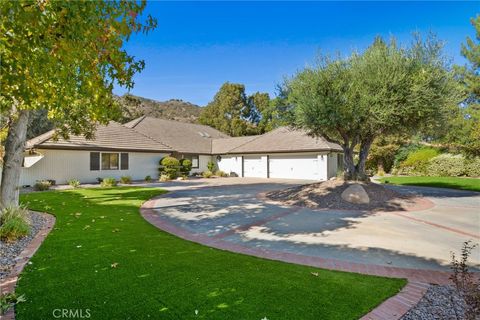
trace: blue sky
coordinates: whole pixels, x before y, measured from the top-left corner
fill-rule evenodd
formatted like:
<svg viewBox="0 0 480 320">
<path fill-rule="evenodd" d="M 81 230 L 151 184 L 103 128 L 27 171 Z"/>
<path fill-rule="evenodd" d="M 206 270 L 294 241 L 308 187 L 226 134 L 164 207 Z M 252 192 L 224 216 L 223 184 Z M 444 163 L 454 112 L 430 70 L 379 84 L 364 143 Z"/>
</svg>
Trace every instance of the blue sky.
<svg viewBox="0 0 480 320">
<path fill-rule="evenodd" d="M 347 54 L 353 50 L 361 50 L 370 44 L 376 35 L 386 37 L 395 36 L 400 42 L 409 43 L 413 31 L 425 32 L 434 31 L 441 40 L 446 41 L 445 52 L 456 63 L 464 65 L 465 61 L 460 54 L 460 46 L 467 36 L 474 37 L 474 31 L 469 19 L 480 12 L 480 2 L 272 2 L 159 2 L 149 1 L 145 11 L 158 19 L 158 28 L 147 35 L 134 35 L 125 47 L 129 53 L 146 62 L 145 70 L 135 77 L 135 87 L 131 90 L 132 94 L 162 101 L 174 98 L 183 99 L 203 106 L 210 102 L 222 83 L 227 81 L 246 84 L 247 94 L 259 91 L 275 95 L 275 87 L 282 79 L 314 61 L 318 52 Z M 116 87 L 116 94 L 122 94 L 126 91 Z"/>
</svg>

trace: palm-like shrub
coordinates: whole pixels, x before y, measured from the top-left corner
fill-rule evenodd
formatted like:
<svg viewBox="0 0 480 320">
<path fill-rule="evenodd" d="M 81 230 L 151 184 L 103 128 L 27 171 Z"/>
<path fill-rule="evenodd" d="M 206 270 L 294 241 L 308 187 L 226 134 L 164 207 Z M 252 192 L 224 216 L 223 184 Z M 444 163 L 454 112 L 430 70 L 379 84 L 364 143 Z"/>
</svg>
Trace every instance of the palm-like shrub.
<svg viewBox="0 0 480 320">
<path fill-rule="evenodd" d="M 131 184 L 132 180 L 133 179 L 129 176 L 124 176 L 120 177 L 120 182 L 123 184 Z"/>
<path fill-rule="evenodd" d="M 77 179 L 70 179 L 68 182 L 68 183 L 71 187 L 76 188 L 80 186 L 80 181 Z"/>
<path fill-rule="evenodd" d="M 8 242 L 10 241 L 14 241 L 24 236 L 28 235 L 30 229 L 30 225 L 29 213 L 27 209 L 23 207 L 12 207 L 5 207 L 0 213 L 0 239 Z"/>
<path fill-rule="evenodd" d="M 115 178 L 104 178 L 100 184 L 101 187 L 113 187 L 117 185 L 117 182 Z"/>
</svg>

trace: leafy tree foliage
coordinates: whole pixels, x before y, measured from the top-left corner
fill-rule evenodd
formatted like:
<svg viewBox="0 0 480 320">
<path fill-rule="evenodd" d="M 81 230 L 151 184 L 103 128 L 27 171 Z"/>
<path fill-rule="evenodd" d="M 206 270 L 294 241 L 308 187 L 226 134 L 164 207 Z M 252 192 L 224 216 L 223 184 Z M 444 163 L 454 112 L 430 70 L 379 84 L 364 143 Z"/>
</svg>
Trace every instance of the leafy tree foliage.
<svg viewBox="0 0 480 320">
<path fill-rule="evenodd" d="M 138 15 L 145 9 L 146 1 L 56 1 L 0 1 L 0 50 L 1 60 L 0 81 L 1 85 L 0 110 L 1 116 L 6 119 L 7 136 L 5 144 L 0 201 L 3 206 L 18 203 L 18 186 L 29 115 L 32 110 L 44 109 L 60 135 L 66 137 L 70 134 L 83 134 L 89 138 L 93 137 L 96 126 L 100 123 L 107 123 L 109 119 L 118 114 L 118 109 L 112 97 L 112 90 L 115 83 L 126 88 L 133 87 L 133 75 L 143 69 L 145 63 L 129 55 L 123 48 L 124 41 L 128 41 L 132 33 L 147 32 L 156 26 L 156 21 L 149 16 L 141 22 Z"/>
<path fill-rule="evenodd" d="M 464 67 L 458 69 L 458 74 L 468 93 L 468 95 L 460 109 L 457 109 L 455 115 L 451 119 L 446 137 L 446 141 L 456 145 L 470 157 L 475 156 L 480 156 L 480 14 L 476 18 L 471 20 L 473 25 L 476 30 L 476 41 L 468 37 L 465 45 L 462 46 L 462 55 L 470 61 L 470 66 Z"/>
<path fill-rule="evenodd" d="M 349 58 L 336 58 L 320 57 L 316 66 L 307 68 L 297 74 L 288 82 L 289 100 L 294 106 L 294 118 L 292 124 L 297 127 L 306 129 L 312 136 L 323 136 L 328 140 L 340 144 L 344 150 L 345 179 L 368 179 L 365 172 L 365 163 L 373 142 L 377 137 L 414 132 L 419 129 L 433 127 L 439 121 L 447 107 L 462 100 L 458 86 L 441 53 L 442 45 L 431 35 L 424 41 L 417 35 L 410 47 L 399 47 L 394 39 L 387 43 L 378 37 L 363 54 L 353 53 Z M 357 146 L 359 151 L 358 161 L 354 161 L 354 151 Z"/>
<path fill-rule="evenodd" d="M 199 122 L 213 127 L 232 136 L 239 136 L 261 134 L 284 124 L 282 109 L 284 100 L 278 98 L 271 100 L 269 94 L 257 92 L 250 96 L 246 96 L 244 84 L 227 83 L 222 85 L 212 101 L 204 109 L 200 115 Z"/>
</svg>

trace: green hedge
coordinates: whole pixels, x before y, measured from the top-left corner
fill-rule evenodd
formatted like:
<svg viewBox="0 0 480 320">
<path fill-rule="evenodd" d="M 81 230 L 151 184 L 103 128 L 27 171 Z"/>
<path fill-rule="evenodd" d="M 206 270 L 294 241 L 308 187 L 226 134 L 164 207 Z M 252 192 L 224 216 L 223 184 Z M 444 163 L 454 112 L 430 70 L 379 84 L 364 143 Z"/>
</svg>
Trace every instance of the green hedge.
<svg viewBox="0 0 480 320">
<path fill-rule="evenodd" d="M 438 150 L 431 148 L 422 148 L 410 153 L 407 157 L 400 165 L 400 172 L 398 172 L 402 174 L 413 175 L 426 175 L 427 173 L 430 160 L 437 156 L 440 152 Z"/>
<path fill-rule="evenodd" d="M 167 157 L 162 158 L 159 163 L 160 165 L 159 172 L 160 170 L 160 175 L 166 176 L 170 179 L 174 179 L 177 177 L 180 170 L 180 162 L 179 160 L 175 158 L 170 156 L 165 156 Z"/>
<path fill-rule="evenodd" d="M 429 161 L 426 173 L 430 176 L 451 176 L 453 177 L 458 176 L 462 176 L 466 175 L 465 164 L 465 160 L 462 155 L 442 154 L 433 158 Z"/>
</svg>

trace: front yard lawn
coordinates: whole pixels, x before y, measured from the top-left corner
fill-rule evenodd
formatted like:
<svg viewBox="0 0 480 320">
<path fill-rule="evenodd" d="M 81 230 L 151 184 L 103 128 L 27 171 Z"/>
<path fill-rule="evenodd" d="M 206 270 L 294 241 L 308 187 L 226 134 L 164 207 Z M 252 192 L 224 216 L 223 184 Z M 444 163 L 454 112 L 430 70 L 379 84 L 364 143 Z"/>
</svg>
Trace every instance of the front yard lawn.
<svg viewBox="0 0 480 320">
<path fill-rule="evenodd" d="M 416 176 L 410 177 L 386 177 L 379 179 L 380 182 L 401 185 L 425 186 L 457 189 L 475 191 L 480 191 L 480 179 L 478 178 L 445 177 L 438 177 Z"/>
<path fill-rule="evenodd" d="M 22 274 L 16 292 L 25 295 L 27 302 L 17 305 L 17 319 L 51 319 L 55 309 L 83 310 L 84 317 L 88 308 L 92 319 L 256 319 L 357 319 L 387 298 L 397 293 L 406 284 L 405 280 L 393 279 L 330 271 L 274 261 L 218 250 L 184 240 L 159 230 L 144 220 L 139 213 L 139 206 L 146 200 L 164 192 L 160 189 L 127 187 L 106 189 L 82 189 L 24 194 L 21 201 L 31 209 L 53 213 L 57 218 L 55 227 Z M 317 277 L 310 272 L 319 272 Z"/>
</svg>

